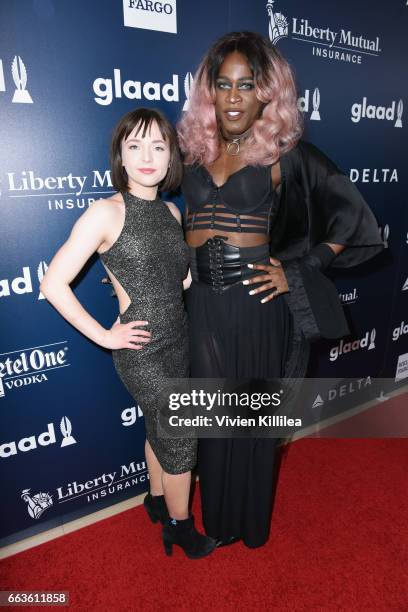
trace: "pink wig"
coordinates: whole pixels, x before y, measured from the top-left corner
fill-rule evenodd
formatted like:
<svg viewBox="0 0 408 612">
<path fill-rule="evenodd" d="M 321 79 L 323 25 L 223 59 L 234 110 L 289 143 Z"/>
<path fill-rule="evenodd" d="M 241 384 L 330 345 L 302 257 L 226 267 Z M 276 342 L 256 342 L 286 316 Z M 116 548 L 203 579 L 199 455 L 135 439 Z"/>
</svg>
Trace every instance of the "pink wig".
<svg viewBox="0 0 408 612">
<path fill-rule="evenodd" d="M 256 97 L 265 105 L 260 118 L 254 122 L 242 158 L 247 165 L 268 165 L 274 163 L 281 155 L 295 146 L 303 131 L 303 121 L 301 113 L 298 109 L 296 89 L 292 71 L 288 63 L 274 46 L 265 38 L 255 32 L 234 32 L 224 36 L 215 42 L 201 63 L 194 77 L 194 82 L 189 103 L 189 108 L 177 125 L 181 150 L 185 153 L 185 164 L 196 163 L 208 165 L 215 161 L 219 154 L 219 135 L 215 110 L 215 88 L 216 80 L 221 65 L 228 54 L 237 51 L 246 57 L 254 76 Z"/>
</svg>

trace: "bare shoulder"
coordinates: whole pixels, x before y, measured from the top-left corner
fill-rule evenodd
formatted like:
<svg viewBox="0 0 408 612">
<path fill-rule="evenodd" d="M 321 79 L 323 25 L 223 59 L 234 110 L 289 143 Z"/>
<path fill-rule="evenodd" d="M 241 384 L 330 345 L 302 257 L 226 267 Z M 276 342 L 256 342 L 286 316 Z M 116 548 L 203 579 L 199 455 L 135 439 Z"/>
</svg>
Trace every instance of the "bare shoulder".
<svg viewBox="0 0 408 612">
<path fill-rule="evenodd" d="M 95 215 L 102 216 L 107 216 L 114 217 L 119 215 L 124 212 L 125 207 L 122 195 L 118 192 L 107 198 L 100 199 L 96 201 L 92 204 L 91 208 L 94 209 Z"/>
<path fill-rule="evenodd" d="M 125 207 L 121 193 L 110 196 L 112 197 L 97 200 L 88 207 L 77 220 L 74 225 L 72 230 L 74 234 L 81 233 L 90 233 L 104 237 L 108 235 L 111 229 L 114 228 L 122 222 L 125 212 Z"/>
<path fill-rule="evenodd" d="M 165 202 L 168 207 L 169 207 L 170 211 L 180 224 L 182 223 L 182 219 L 180 211 L 176 205 L 174 203 L 170 202 Z"/>
</svg>

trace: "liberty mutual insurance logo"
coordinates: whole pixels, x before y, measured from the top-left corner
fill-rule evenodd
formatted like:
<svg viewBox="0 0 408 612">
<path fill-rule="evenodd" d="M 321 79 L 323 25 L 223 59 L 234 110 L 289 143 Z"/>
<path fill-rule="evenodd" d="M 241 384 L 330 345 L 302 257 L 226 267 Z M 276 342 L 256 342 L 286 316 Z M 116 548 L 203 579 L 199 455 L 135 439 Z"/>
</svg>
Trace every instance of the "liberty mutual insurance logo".
<svg viewBox="0 0 408 612">
<path fill-rule="evenodd" d="M 13 103 L 34 103 L 27 88 L 27 71 L 24 63 L 21 57 L 16 55 L 11 64 L 11 74 L 14 82 L 15 88 L 14 94 L 12 100 Z M 6 92 L 6 85 L 3 65 L 3 61 L 0 58 L 0 92 Z"/>
<path fill-rule="evenodd" d="M 34 495 L 30 495 L 31 488 L 22 490 L 21 499 L 27 503 L 27 510 L 30 517 L 36 519 L 40 518 L 44 511 L 53 505 L 52 496 L 48 493 L 39 492 Z"/>
<path fill-rule="evenodd" d="M 276 0 L 269 0 L 266 6 L 269 19 L 269 37 L 272 43 L 272 44 L 276 44 L 277 41 L 284 37 L 288 37 L 288 23 L 286 19 L 282 13 L 273 13 L 273 5 Z"/>
<path fill-rule="evenodd" d="M 106 498 L 107 496 L 116 494 L 124 490 L 147 482 L 148 476 L 146 462 L 143 460 L 139 461 L 132 461 L 126 465 L 121 465 L 119 470 L 109 472 L 105 472 L 92 478 L 88 478 L 84 481 L 74 480 L 56 488 L 52 495 L 48 492 L 40 491 L 32 494 L 30 487 L 21 491 L 21 499 L 26 502 L 29 516 L 34 519 L 38 519 L 48 509 L 53 506 L 64 503 L 75 501 L 81 498 L 83 502 L 91 503 Z"/>
<path fill-rule="evenodd" d="M 309 43 L 308 47 L 314 56 L 357 64 L 362 64 L 362 55 L 379 56 L 381 51 L 379 37 L 369 38 L 354 33 L 349 29 L 342 28 L 336 31 L 324 25 L 313 23 L 307 18 L 293 17 L 289 19 L 281 13 L 274 11 L 275 0 L 269 0 L 266 5 L 266 9 L 268 17 L 268 24 L 269 38 L 274 45 L 282 38 L 289 37 L 300 42 Z"/>
</svg>

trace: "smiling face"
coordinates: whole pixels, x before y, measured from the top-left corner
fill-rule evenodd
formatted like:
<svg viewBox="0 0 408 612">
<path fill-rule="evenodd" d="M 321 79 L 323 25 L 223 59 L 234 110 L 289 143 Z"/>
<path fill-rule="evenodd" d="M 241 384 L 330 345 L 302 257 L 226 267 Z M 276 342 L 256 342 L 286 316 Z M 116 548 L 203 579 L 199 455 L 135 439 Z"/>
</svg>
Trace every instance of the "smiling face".
<svg viewBox="0 0 408 612">
<path fill-rule="evenodd" d="M 244 133 L 253 125 L 254 121 L 260 117 L 264 104 L 257 99 L 255 91 L 255 83 L 252 71 L 245 56 L 235 51 L 227 55 L 220 68 L 215 84 L 216 93 L 215 106 L 216 117 L 223 136 L 227 138 L 234 138 Z"/>
<path fill-rule="evenodd" d="M 129 190 L 139 190 L 145 188 L 149 189 L 157 186 L 165 177 L 167 173 L 170 161 L 170 148 L 169 144 L 163 137 L 156 121 L 152 121 L 148 129 L 146 129 L 144 135 L 140 124 L 136 126 L 127 138 L 122 141 L 121 150 L 122 163 L 128 175 Z"/>
</svg>

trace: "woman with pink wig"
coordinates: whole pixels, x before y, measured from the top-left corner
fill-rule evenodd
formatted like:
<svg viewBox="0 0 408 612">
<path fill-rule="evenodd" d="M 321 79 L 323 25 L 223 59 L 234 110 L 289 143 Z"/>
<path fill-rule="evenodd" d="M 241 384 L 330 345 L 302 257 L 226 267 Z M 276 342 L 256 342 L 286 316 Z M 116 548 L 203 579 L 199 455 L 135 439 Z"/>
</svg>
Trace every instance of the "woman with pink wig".
<svg viewBox="0 0 408 612">
<path fill-rule="evenodd" d="M 179 141 L 186 158 L 183 191 L 186 207 L 185 228 L 191 256 L 192 284 L 185 294 L 190 323 L 191 377 L 196 378 L 220 378 L 247 381 L 287 378 L 300 379 L 306 374 L 310 342 L 322 337 L 338 338 L 350 333 L 334 284 L 323 273 L 330 264 L 337 267 L 353 266 L 377 254 L 383 247 L 374 215 L 354 185 L 318 148 L 300 139 L 303 129 L 292 72 L 288 63 L 268 40 L 254 32 L 236 32 L 224 36 L 213 44 L 196 72 L 189 108 L 178 125 Z M 279 439 L 270 433 L 253 437 L 201 438 L 199 442 L 198 463 L 204 528 L 222 546 L 240 540 L 250 547 L 262 546 L 268 539 L 277 471 Z"/>
</svg>

